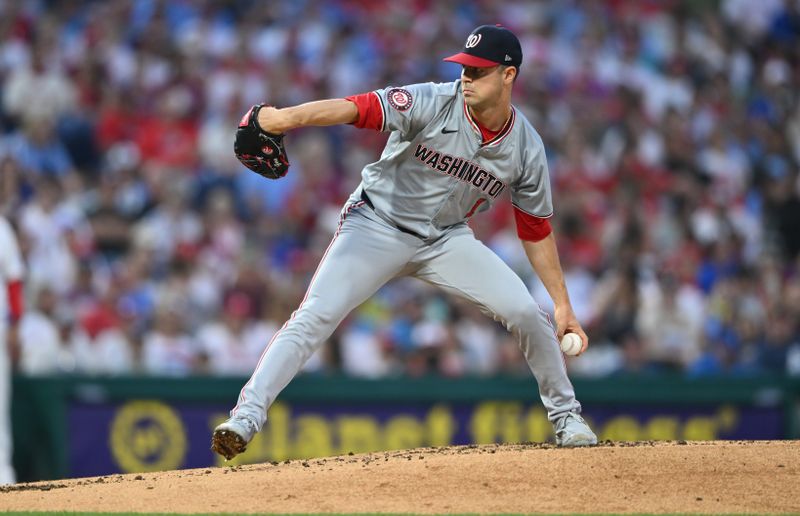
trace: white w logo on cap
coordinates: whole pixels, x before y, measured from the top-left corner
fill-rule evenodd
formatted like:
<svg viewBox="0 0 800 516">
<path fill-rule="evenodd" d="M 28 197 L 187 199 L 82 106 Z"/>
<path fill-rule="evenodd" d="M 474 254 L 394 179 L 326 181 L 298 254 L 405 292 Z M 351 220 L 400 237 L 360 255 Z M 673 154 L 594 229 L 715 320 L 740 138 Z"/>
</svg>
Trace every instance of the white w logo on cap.
<svg viewBox="0 0 800 516">
<path fill-rule="evenodd" d="M 476 46 L 480 41 L 482 37 L 482 34 L 471 34 L 468 38 L 465 45 L 465 48 L 472 48 Z"/>
</svg>

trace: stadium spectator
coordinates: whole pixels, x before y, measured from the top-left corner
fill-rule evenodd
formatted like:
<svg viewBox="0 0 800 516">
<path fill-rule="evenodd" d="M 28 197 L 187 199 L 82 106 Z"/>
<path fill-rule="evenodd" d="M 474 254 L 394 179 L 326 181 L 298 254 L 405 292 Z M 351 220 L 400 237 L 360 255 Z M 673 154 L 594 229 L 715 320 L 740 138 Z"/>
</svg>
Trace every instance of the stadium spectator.
<svg viewBox="0 0 800 516">
<path fill-rule="evenodd" d="M 165 305 L 161 305 L 156 308 L 152 329 L 148 330 L 144 335 L 141 359 L 142 369 L 145 374 L 175 376 L 186 376 L 194 373 L 200 369 L 201 358 L 195 339 L 185 330 L 183 316 L 178 307 Z"/>
<path fill-rule="evenodd" d="M 258 362 L 264 347 L 271 337 L 260 330 L 253 320 L 253 306 L 248 296 L 240 292 L 232 292 L 224 301 L 220 320 L 212 320 L 200 326 L 196 337 L 209 374 L 220 376 L 244 376 L 248 374 L 253 365 Z"/>
<path fill-rule="evenodd" d="M 48 2 L 0 2 L 0 212 L 18 226 L 29 275 L 28 290 L 55 306 L 47 319 L 77 356 L 75 370 L 92 373 L 205 374 L 215 367 L 211 351 L 195 347 L 204 324 L 235 316 L 229 299 L 246 299 L 250 307 L 243 323 L 264 345 L 302 296 L 336 223 L 339 208 L 359 178 L 353 172 L 376 158 L 386 136 L 344 127 L 300 131 L 287 139 L 293 169 L 281 181 L 267 182 L 239 166 L 231 151 L 234 125 L 251 104 L 264 101 L 279 105 L 352 94 L 384 85 L 389 76 L 408 84 L 429 77 L 453 81 L 459 68 L 439 60 L 464 31 L 481 23 L 502 22 L 520 36 L 526 63 L 515 86 L 518 106 L 534 124 L 545 142 L 559 214 L 554 220 L 570 296 L 594 343 L 584 359 L 567 361 L 574 374 L 599 375 L 670 370 L 692 375 L 800 372 L 800 3 L 787 0 L 693 2 L 535 2 L 349 2 L 176 2 L 144 0 L 83 1 L 67 4 Z M 498 332 L 495 323 L 416 282 L 399 282 L 385 286 L 371 304 L 355 311 L 307 366 L 306 372 L 474 375 L 526 373 L 515 346 Z M 504 204 L 471 220 L 474 233 L 521 274 L 546 311 L 553 309 L 514 238 L 511 209 Z M 100 349 L 121 359 L 92 362 L 90 350 Z"/>
<path fill-rule="evenodd" d="M 65 342 L 57 320 L 58 299 L 54 292 L 44 287 L 38 293 L 30 308 L 25 314 L 19 324 L 20 357 L 19 364 L 19 369 L 23 374 L 38 376 L 44 376 L 62 373 L 72 373 L 75 369 L 75 360 L 67 342 Z"/>
</svg>

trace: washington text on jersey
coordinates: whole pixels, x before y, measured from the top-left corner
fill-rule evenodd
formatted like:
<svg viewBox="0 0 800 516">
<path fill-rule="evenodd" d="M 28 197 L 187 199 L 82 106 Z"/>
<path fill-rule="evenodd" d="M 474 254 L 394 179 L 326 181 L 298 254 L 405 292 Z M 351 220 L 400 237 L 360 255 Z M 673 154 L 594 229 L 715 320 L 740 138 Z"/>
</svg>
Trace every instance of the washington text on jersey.
<svg viewBox="0 0 800 516">
<path fill-rule="evenodd" d="M 489 172 L 483 169 L 478 165 L 465 159 L 438 152 L 428 148 L 422 144 L 418 144 L 413 156 L 430 168 L 451 176 L 465 182 L 486 193 L 493 198 L 497 198 L 505 188 L 505 184 Z"/>
</svg>

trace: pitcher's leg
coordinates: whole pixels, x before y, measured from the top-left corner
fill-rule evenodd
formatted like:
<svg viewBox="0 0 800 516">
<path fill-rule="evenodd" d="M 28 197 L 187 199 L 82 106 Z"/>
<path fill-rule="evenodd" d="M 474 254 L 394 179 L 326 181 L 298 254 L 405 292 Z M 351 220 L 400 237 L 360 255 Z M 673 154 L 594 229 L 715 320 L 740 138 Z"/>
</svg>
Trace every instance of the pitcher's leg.
<svg viewBox="0 0 800 516">
<path fill-rule="evenodd" d="M 231 412 L 231 416 L 244 416 L 261 427 L 266 419 L 266 412 L 279 393 L 297 373 L 305 362 L 333 332 L 348 313 L 367 299 L 403 268 L 416 250 L 409 246 L 409 236 L 380 226 L 357 212 L 345 220 L 325 253 L 309 286 L 304 300 L 267 346 L 251 378 L 241 391 L 237 405 Z"/>
<path fill-rule="evenodd" d="M 551 421 L 555 421 L 568 412 L 579 413 L 581 407 L 576 399 L 573 387 L 568 377 L 563 357 L 548 315 L 542 311 L 532 297 L 521 279 L 494 253 L 474 237 L 471 231 L 465 228 L 457 230 L 429 248 L 423 250 L 412 260 L 423 264 L 416 276 L 474 303 L 490 316 L 504 324 L 515 336 L 531 370 L 537 381 L 541 398 Z"/>
</svg>

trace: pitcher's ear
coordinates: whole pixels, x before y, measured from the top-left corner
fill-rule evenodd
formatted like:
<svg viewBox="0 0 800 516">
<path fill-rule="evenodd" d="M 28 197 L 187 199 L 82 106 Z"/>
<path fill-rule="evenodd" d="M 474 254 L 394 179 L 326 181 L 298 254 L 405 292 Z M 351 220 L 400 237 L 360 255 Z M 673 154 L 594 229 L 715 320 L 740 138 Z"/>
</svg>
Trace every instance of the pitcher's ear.
<svg viewBox="0 0 800 516">
<path fill-rule="evenodd" d="M 512 81 L 513 82 L 515 82 L 517 78 L 519 70 L 517 67 L 511 66 L 505 66 L 503 70 L 504 78 L 504 79 L 508 77 L 513 74 Z"/>
</svg>

